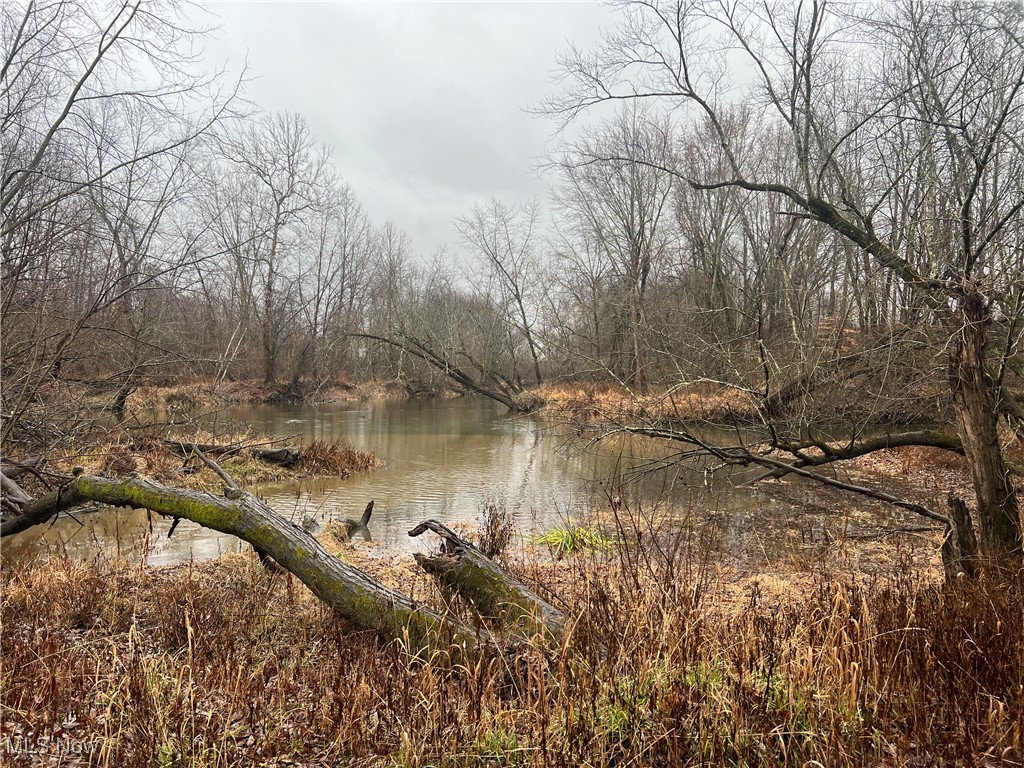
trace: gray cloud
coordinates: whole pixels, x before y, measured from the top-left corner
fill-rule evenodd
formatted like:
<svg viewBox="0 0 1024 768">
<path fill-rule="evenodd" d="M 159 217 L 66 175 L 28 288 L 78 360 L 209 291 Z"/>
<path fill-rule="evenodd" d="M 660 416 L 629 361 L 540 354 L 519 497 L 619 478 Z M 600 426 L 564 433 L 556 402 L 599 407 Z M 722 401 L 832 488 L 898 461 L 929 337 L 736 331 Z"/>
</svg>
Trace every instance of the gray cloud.
<svg viewBox="0 0 1024 768">
<path fill-rule="evenodd" d="M 247 58 L 254 81 L 247 91 L 266 110 L 293 110 L 305 116 L 320 139 L 332 147 L 336 165 L 377 222 L 390 219 L 408 232 L 419 252 L 426 254 L 455 239 L 450 220 L 495 195 L 514 203 L 544 192 L 530 167 L 544 153 L 553 125 L 522 111 L 550 92 L 557 54 L 571 41 L 587 46 L 597 39 L 600 28 L 613 24 L 612 10 L 592 3 L 411 3 L 305 4 L 223 3 L 210 6 L 224 27 L 208 49 L 209 55 L 238 62 Z"/>
</svg>

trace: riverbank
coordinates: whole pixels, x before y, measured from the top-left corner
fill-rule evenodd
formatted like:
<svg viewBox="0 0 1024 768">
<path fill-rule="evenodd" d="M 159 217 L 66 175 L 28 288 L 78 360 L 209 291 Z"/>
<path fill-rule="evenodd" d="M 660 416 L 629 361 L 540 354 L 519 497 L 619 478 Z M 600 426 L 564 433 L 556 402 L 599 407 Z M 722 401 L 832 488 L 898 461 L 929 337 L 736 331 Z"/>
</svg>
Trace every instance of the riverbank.
<svg viewBox="0 0 1024 768">
<path fill-rule="evenodd" d="M 685 389 L 663 387 L 637 392 L 615 384 L 580 384 L 567 382 L 558 384 L 547 384 L 530 390 L 542 404 L 539 411 L 548 418 L 585 424 L 604 422 L 632 421 L 636 419 L 677 420 L 711 420 L 725 422 L 751 422 L 757 418 L 757 411 L 751 398 L 737 389 L 710 384 L 692 385 Z"/>
<path fill-rule="evenodd" d="M 233 405 L 296 403 L 356 403 L 371 399 L 384 400 L 402 400 L 416 395 L 418 391 L 398 382 L 375 381 L 351 383 L 338 379 L 324 382 L 299 381 L 281 384 L 266 384 L 257 380 L 230 380 L 216 381 L 198 380 L 162 386 L 142 386 L 133 391 L 126 401 L 127 408 L 137 411 L 153 411 L 166 410 L 171 414 L 213 409 Z"/>
<path fill-rule="evenodd" d="M 175 487 L 220 493 L 225 485 L 221 476 L 195 453 L 191 446 L 198 446 L 240 485 L 246 487 L 313 478 L 345 479 L 381 467 L 384 462 L 372 453 L 357 449 L 344 439 L 281 439 L 255 432 L 211 431 L 197 428 L 172 436 L 156 426 L 122 433 L 106 432 L 79 445 L 71 444 L 49 454 L 45 462 L 46 476 L 33 471 L 40 462 L 29 464 L 30 470 L 16 475 L 23 489 L 36 496 L 46 493 L 45 476 L 69 478 L 73 470 L 114 478 L 122 478 L 132 475 Z M 24 461 L 25 457 L 5 456 L 6 461 Z"/>
<path fill-rule="evenodd" d="M 504 559 L 507 568 L 555 598 L 572 619 L 573 632 L 558 649 L 529 644 L 512 655 L 463 660 L 458 648 L 417 660 L 367 634 L 352 632 L 290 577 L 268 575 L 252 555 L 232 555 L 213 562 L 154 569 L 122 563 L 53 561 L 3 571 L 1 701 L 8 766 L 39 765 L 64 757 L 63 765 L 315 766 L 658 765 L 1016 765 L 1024 751 L 1024 619 L 1013 589 L 985 582 L 945 590 L 932 579 L 897 569 L 862 580 L 823 569 L 793 577 L 728 581 L 698 558 L 619 549 L 555 561 L 526 550 Z M 424 604 L 442 608 L 446 600 L 411 561 L 373 566 Z"/>
</svg>

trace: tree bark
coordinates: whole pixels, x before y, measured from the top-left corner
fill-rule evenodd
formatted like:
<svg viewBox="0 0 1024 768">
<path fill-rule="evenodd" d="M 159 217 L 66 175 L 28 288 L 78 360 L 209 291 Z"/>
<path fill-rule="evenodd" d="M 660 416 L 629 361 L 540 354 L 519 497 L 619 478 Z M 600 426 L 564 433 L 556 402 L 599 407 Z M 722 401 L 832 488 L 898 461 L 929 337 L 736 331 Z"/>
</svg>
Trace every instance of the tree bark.
<svg viewBox="0 0 1024 768">
<path fill-rule="evenodd" d="M 444 542 L 441 554 L 434 556 L 415 554 L 416 561 L 440 583 L 468 600 L 483 616 L 518 625 L 528 635 L 540 634 L 550 640 L 561 640 L 565 629 L 565 619 L 563 614 L 523 584 L 506 573 L 474 546 L 460 537 L 448 527 L 434 520 L 427 520 L 411 530 L 408 535 L 415 537 L 429 530 L 440 536 Z"/>
<path fill-rule="evenodd" d="M 963 500 L 950 493 L 948 500 L 950 515 L 950 522 L 947 526 L 946 535 L 941 548 L 941 555 L 947 582 L 952 582 L 962 574 L 970 579 L 977 574 L 978 544 L 970 514 Z"/>
<path fill-rule="evenodd" d="M 238 537 L 271 557 L 282 567 L 293 574 L 340 616 L 358 628 L 375 631 L 389 638 L 406 640 L 416 649 L 454 641 L 470 651 L 491 638 L 415 602 L 328 553 L 312 535 L 284 518 L 255 496 L 240 491 L 235 499 L 221 498 L 210 494 L 162 486 L 137 478 L 117 480 L 79 474 L 64 486 L 27 504 L 22 515 L 0 524 L 0 536 L 7 536 L 44 522 L 60 511 L 90 501 L 118 507 L 144 508 L 165 515 L 188 519 L 202 526 Z"/>
<path fill-rule="evenodd" d="M 1020 562 L 1024 554 L 1018 498 L 999 442 L 997 390 L 985 371 L 985 355 L 987 344 L 987 328 L 991 321 L 990 313 L 984 297 L 973 282 L 966 280 L 958 304 L 959 322 L 950 344 L 949 361 L 949 374 L 952 399 L 964 452 L 969 461 L 976 497 L 982 554 L 996 559 Z"/>
</svg>

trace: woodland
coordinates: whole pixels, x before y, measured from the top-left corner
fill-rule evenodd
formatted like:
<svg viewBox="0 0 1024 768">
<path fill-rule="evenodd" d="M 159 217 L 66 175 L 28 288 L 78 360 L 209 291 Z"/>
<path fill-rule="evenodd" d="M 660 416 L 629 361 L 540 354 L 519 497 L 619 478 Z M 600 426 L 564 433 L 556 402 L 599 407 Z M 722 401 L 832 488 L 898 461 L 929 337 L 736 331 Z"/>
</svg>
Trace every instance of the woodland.
<svg viewBox="0 0 1024 768">
<path fill-rule="evenodd" d="M 9 739 L 83 721 L 103 745 L 77 757 L 91 764 L 188 765 L 267 764 L 288 755 L 308 764 L 480 765 L 497 764 L 1020 765 L 1024 759 L 1024 629 L 1019 605 L 1024 552 L 1019 491 L 1024 462 L 1024 9 L 1007 2 L 739 2 L 624 0 L 599 46 L 563 51 L 554 92 L 527 106 L 560 140 L 542 168 L 552 193 L 544 201 L 483 200 L 455 221 L 465 259 L 418 253 L 395 223 L 373 221 L 302 114 L 265 112 L 247 99 L 244 79 L 202 69 L 196 52 L 208 30 L 176 3 L 51 1 L 0 4 L 0 260 L 2 537 L 13 536 L 88 505 L 137 508 L 234 534 L 259 555 L 186 571 L 54 562 L 4 568 L 3 727 L 12 760 L 35 760 Z M 416 557 L 426 601 L 285 518 L 222 464 L 238 445 L 164 445 L 214 478 L 203 490 L 124 472 L 84 469 L 75 458 L 116 435 L 156 441 L 132 398 L 174 386 L 229 387 L 243 382 L 265 400 L 309 402 L 384 382 L 409 397 L 484 396 L 516 415 L 556 419 L 593 442 L 626 433 L 673 446 L 672 461 L 757 469 L 759 483 L 789 479 L 890 505 L 933 529 L 938 571 L 901 563 L 894 581 L 820 574 L 804 598 L 770 603 L 754 590 L 728 611 L 707 560 L 665 538 L 642 512 L 613 505 L 616 546 L 597 561 L 507 558 L 498 510 L 474 536 L 429 519 L 411 532 L 439 536 L 441 552 Z M 845 472 L 848 463 L 908 448 L 957 463 L 965 483 L 940 489 L 941 506 Z M 97 633 L 127 661 L 75 655 L 81 633 Z M 100 693 L 81 682 L 89 664 L 106 680 Z M 295 465 L 299 449 L 263 456 L 252 459 Z M 61 675 L 63 693 L 30 694 Z"/>
</svg>

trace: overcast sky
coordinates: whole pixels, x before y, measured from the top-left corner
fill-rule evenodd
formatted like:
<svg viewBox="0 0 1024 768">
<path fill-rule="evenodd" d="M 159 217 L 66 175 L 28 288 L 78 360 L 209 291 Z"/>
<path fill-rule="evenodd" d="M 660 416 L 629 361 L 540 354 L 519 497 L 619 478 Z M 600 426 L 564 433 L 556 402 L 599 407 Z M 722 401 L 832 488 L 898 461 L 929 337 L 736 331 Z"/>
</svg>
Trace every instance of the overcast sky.
<svg viewBox="0 0 1024 768">
<path fill-rule="evenodd" d="M 408 233 L 418 253 L 429 255 L 446 243 L 454 253 L 461 250 L 451 220 L 495 196 L 511 204 L 543 194 L 545 185 L 532 168 L 550 144 L 553 123 L 524 113 L 523 108 L 558 90 L 553 81 L 557 56 L 570 41 L 590 48 L 614 21 L 614 10 L 591 2 L 403 3 L 221 2 L 208 5 L 223 27 L 206 51 L 214 61 L 228 60 L 234 69 L 247 60 L 252 78 L 247 95 L 266 111 L 290 110 L 303 114 L 320 140 L 332 147 L 335 165 L 378 225 L 390 220 Z"/>
</svg>

